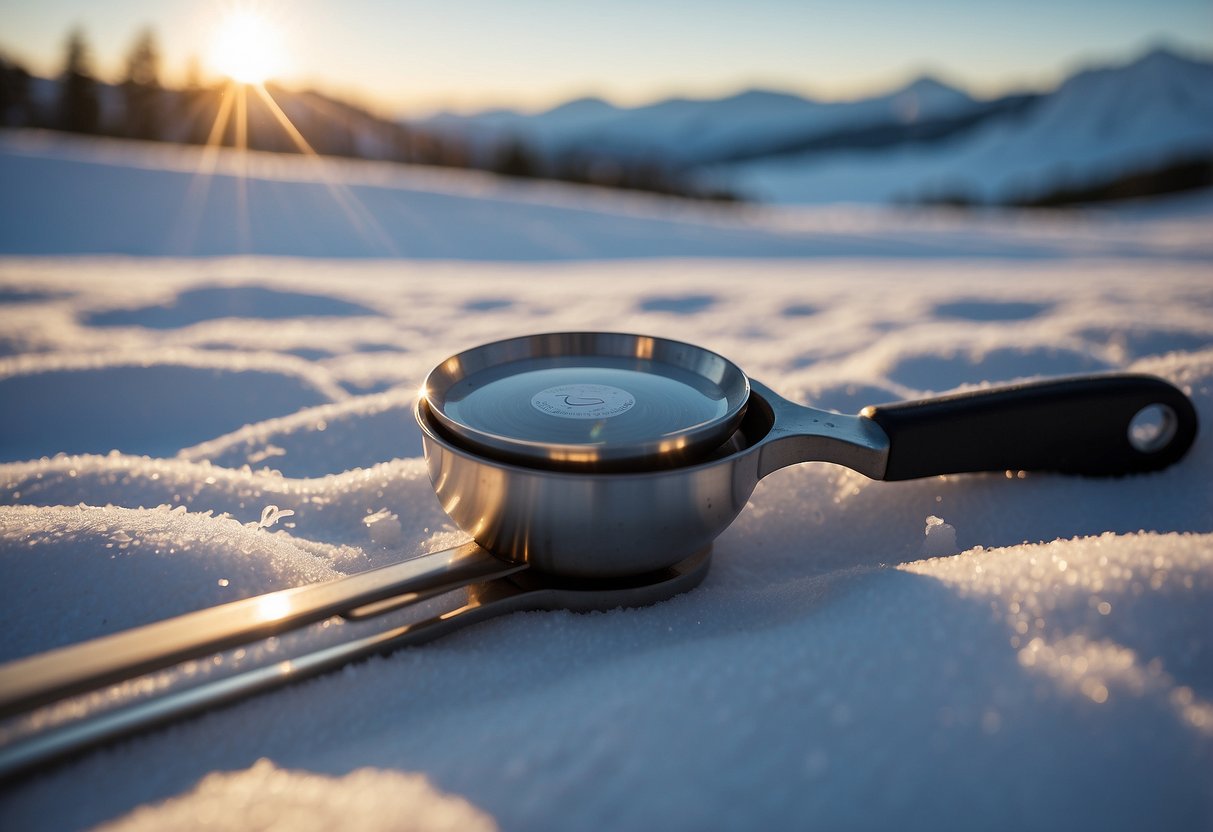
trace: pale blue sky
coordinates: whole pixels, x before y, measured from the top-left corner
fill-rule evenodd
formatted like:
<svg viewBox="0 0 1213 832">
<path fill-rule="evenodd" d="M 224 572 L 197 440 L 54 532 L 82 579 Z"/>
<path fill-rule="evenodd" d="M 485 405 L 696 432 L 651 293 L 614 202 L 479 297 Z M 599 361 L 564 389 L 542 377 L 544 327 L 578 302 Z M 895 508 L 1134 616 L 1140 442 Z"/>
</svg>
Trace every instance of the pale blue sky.
<svg viewBox="0 0 1213 832">
<path fill-rule="evenodd" d="M 104 77 L 115 77 L 138 28 L 150 24 L 161 42 L 168 82 L 179 80 L 189 54 L 205 62 L 209 40 L 227 10 L 253 5 L 282 26 L 289 59 L 282 78 L 353 96 L 389 112 L 510 105 L 536 108 L 590 93 L 631 105 L 672 94 L 712 96 L 752 86 L 787 89 L 826 98 L 841 98 L 881 90 L 928 71 L 982 94 L 1047 85 L 1077 66 L 1090 61 L 1126 59 L 1160 42 L 1205 55 L 1213 51 L 1213 4 L 1206 0 L 969 0 L 853 0 L 846 2 L 751 0 L 747 3 L 706 0 L 615 0 L 591 4 L 567 0 L 454 0 L 448 2 L 283 0 L 39 0 L 0 0 L 0 50 L 42 73 L 58 72 L 67 30 L 81 25 L 93 48 L 95 69 Z"/>
</svg>

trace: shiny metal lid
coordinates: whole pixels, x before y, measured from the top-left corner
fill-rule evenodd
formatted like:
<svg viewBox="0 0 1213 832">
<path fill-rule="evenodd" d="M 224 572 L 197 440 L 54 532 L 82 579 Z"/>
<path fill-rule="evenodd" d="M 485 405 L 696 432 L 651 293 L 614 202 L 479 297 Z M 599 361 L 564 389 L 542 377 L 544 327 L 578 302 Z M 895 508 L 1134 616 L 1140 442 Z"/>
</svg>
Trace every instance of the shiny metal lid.
<svg viewBox="0 0 1213 832">
<path fill-rule="evenodd" d="M 742 418 L 749 395 L 749 380 L 735 364 L 707 350 L 677 341 L 620 333 L 552 333 L 505 340 L 477 347 L 447 359 L 430 373 L 423 389 L 430 414 L 456 441 L 494 458 L 547 468 L 590 470 L 630 470 L 678 465 L 726 441 Z"/>
</svg>

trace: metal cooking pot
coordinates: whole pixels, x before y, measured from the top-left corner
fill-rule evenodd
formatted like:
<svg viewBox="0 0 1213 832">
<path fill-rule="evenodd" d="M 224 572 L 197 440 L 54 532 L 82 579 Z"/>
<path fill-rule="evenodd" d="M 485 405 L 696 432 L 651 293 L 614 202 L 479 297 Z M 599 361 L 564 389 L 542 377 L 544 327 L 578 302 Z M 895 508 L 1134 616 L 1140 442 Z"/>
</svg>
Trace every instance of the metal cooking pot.
<svg viewBox="0 0 1213 832">
<path fill-rule="evenodd" d="M 1160 469 L 1181 458 L 1194 439 L 1198 422 L 1192 404 L 1182 392 L 1161 379 L 1139 375 L 1098 375 L 1017 385 L 914 402 L 865 408 L 859 416 L 848 416 L 794 404 L 752 379 L 742 418 L 734 431 L 716 434 L 719 444 L 694 464 L 599 473 L 545 459 L 543 467 L 515 464 L 517 448 L 498 453 L 468 446 L 462 433 L 436 414 L 449 407 L 450 364 L 470 361 L 478 367 L 462 379 L 492 374 L 506 403 L 488 396 L 482 425 L 493 426 L 487 415 L 507 409 L 530 410 L 525 428 L 506 418 L 494 433 L 504 447 L 518 440 L 521 432 L 540 454 L 543 425 L 561 428 L 564 420 L 527 406 L 548 380 L 530 375 L 531 361 L 564 359 L 565 384 L 582 367 L 593 371 L 601 354 L 617 359 L 629 344 L 637 355 L 650 355 L 660 339 L 610 333 L 557 333 L 502 341 L 471 350 L 438 365 L 416 407 L 431 482 L 446 513 L 479 543 L 499 557 L 555 575 L 595 578 L 642 574 L 671 565 L 710 544 L 739 514 L 760 479 L 787 465 L 812 461 L 838 463 L 874 479 L 899 480 L 962 472 L 1044 470 L 1091 475 L 1118 475 Z M 623 443 L 631 451 L 651 447 L 668 422 L 649 432 L 632 427 Z M 613 451 L 608 415 L 602 436 L 582 442 L 583 457 L 596 448 Z M 692 347 L 695 366 L 734 366 L 708 351 Z M 1156 419 L 1152 434 L 1133 433 L 1136 416 L 1152 408 Z M 674 390 L 673 395 L 696 397 L 697 391 Z M 627 386 L 626 375 L 614 381 Z"/>
</svg>

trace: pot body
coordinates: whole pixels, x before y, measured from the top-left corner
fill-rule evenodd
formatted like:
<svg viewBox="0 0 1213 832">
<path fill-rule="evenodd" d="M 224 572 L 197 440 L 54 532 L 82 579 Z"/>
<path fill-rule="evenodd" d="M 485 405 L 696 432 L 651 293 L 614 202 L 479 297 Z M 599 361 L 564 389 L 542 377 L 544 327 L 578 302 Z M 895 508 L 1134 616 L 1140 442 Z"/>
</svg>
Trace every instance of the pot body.
<svg viewBox="0 0 1213 832">
<path fill-rule="evenodd" d="M 845 465 L 870 477 L 881 478 L 887 461 L 889 440 L 870 419 L 820 411 L 787 401 L 757 381 L 750 380 L 751 392 L 743 420 L 729 439 L 697 465 L 629 473 L 555 471 L 514 465 L 483 456 L 448 439 L 427 412 L 425 400 L 419 401 L 414 414 L 422 431 L 428 473 L 440 503 L 451 519 L 485 548 L 504 559 L 530 564 L 536 570 L 554 575 L 590 578 L 638 576 L 671 566 L 708 546 L 741 513 L 759 480 L 782 467 L 806 461 L 822 461 Z"/>
<path fill-rule="evenodd" d="M 755 408 L 728 444 L 700 465 L 637 473 L 558 472 L 507 464 L 464 450 L 444 437 L 419 401 L 416 414 L 422 433 L 429 478 L 446 514 L 482 546 L 502 558 L 525 563 L 542 572 L 573 577 L 598 578 L 640 575 L 668 567 L 707 547 L 741 512 L 759 480 L 760 442 L 771 426 L 762 419 L 762 408 Z"/>
</svg>

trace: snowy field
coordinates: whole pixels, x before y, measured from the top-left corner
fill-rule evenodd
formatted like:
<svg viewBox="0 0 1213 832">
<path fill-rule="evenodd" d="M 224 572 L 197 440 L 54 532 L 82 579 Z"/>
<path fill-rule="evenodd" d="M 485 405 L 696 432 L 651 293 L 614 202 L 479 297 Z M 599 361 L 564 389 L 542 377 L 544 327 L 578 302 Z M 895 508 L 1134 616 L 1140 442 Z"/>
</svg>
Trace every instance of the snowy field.
<svg viewBox="0 0 1213 832">
<path fill-rule="evenodd" d="M 1205 427 L 1185 461 L 1162 473 L 1107 481 L 1010 472 L 880 484 L 831 465 L 806 464 L 771 475 L 717 545 L 702 587 L 654 607 L 592 614 L 520 613 L 133 738 L 0 787 L 0 828 L 565 829 L 1207 829 L 1213 826 L 1213 255 L 1210 200 L 1065 217 L 700 209 L 656 200 L 349 163 L 323 169 L 299 159 L 202 157 L 195 151 L 87 144 L 23 134 L 0 138 L 0 608 L 2 661 L 240 597 L 357 572 L 464 541 L 432 496 L 409 408 L 425 372 L 452 352 L 501 337 L 567 328 L 636 331 L 691 341 L 720 352 L 786 396 L 837 410 L 1015 379 L 1116 370 L 1158 373 L 1190 393 Z M 314 627 L 297 642 L 323 644 L 334 627 Z"/>
</svg>

